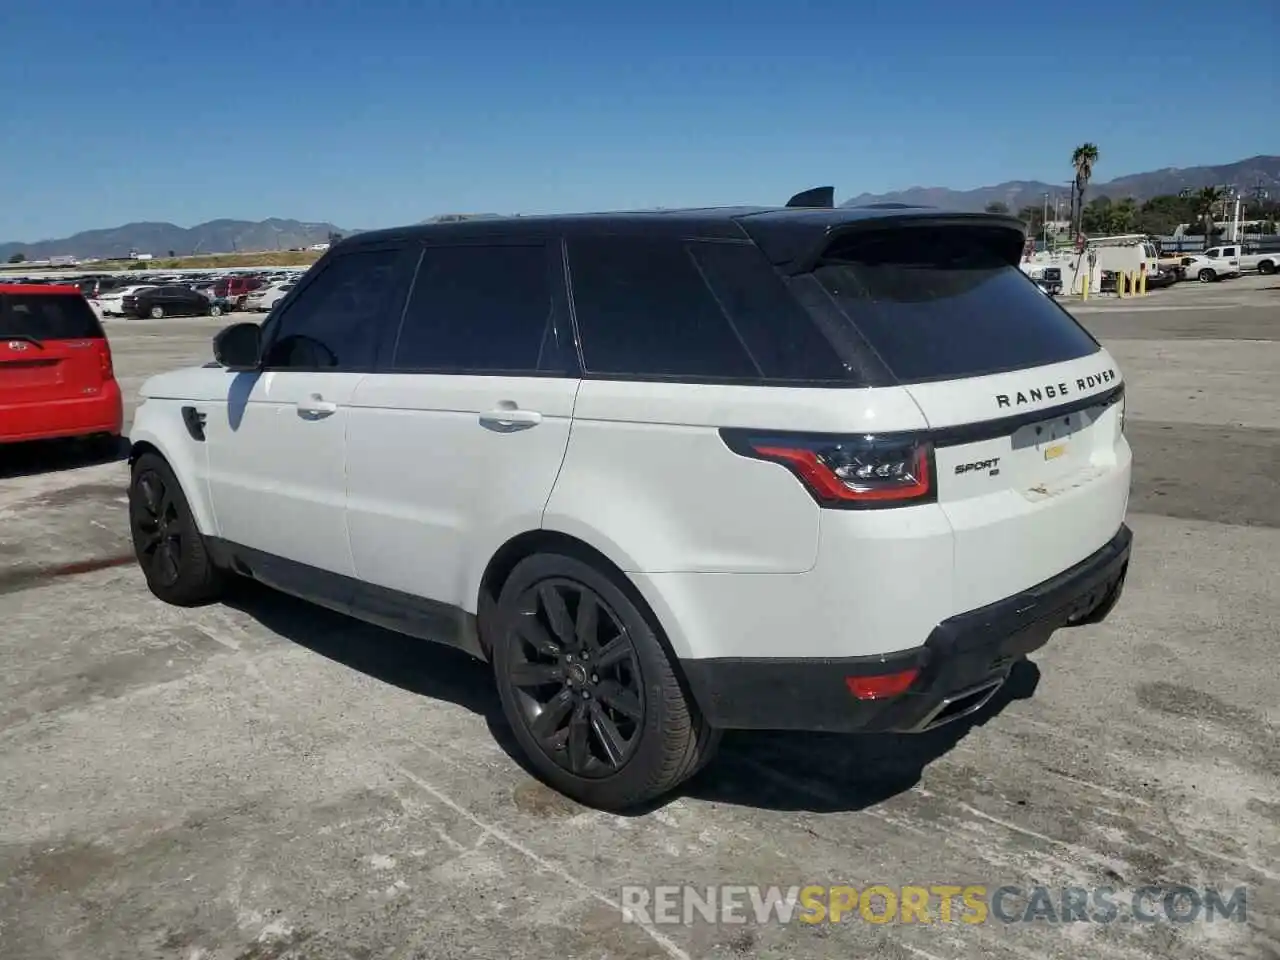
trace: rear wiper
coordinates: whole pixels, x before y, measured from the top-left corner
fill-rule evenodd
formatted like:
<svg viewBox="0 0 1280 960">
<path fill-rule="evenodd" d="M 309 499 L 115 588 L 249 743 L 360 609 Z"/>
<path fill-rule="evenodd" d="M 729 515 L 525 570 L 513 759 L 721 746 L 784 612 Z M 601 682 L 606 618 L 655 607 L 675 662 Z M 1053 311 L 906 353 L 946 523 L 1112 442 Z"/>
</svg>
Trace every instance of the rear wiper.
<svg viewBox="0 0 1280 960">
<path fill-rule="evenodd" d="M 19 333 L 10 334 L 4 333 L 0 333 L 0 340 L 19 340 L 29 342 L 35 345 L 41 349 L 45 349 L 44 342 L 32 335 Z"/>
</svg>

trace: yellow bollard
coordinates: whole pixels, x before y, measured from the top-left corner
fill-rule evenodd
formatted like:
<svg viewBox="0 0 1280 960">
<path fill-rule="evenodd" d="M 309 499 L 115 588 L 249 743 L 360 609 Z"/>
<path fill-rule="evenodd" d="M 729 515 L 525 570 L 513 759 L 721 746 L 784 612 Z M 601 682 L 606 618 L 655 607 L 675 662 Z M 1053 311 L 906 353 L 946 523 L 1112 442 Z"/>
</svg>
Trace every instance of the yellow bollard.
<svg viewBox="0 0 1280 960">
<path fill-rule="evenodd" d="M 1125 292 L 1127 274 L 1121 271 L 1116 273 L 1115 277 L 1116 289 L 1115 291 L 1118 298 L 1125 298 Z"/>
<path fill-rule="evenodd" d="M 1089 290 L 1091 282 L 1091 277 L 1090 273 L 1085 273 L 1082 280 L 1082 287 L 1081 294 L 1082 300 L 1087 300 L 1089 296 Z"/>
<path fill-rule="evenodd" d="M 1147 272 L 1144 267 L 1140 273 L 1139 280 L 1139 296 L 1146 296 L 1147 278 Z"/>
</svg>

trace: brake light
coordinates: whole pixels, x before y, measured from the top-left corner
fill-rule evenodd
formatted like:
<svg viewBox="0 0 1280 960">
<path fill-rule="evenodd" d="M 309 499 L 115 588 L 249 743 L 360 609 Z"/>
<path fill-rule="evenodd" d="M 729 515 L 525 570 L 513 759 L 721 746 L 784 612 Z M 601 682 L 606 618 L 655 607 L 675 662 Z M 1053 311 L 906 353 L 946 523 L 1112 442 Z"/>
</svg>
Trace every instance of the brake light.
<svg viewBox="0 0 1280 960">
<path fill-rule="evenodd" d="M 113 364 L 111 352 L 108 342 L 105 339 L 100 341 L 98 346 L 100 365 L 100 371 L 104 382 L 113 379 Z"/>
<path fill-rule="evenodd" d="M 735 429 L 722 429 L 721 434 L 729 448 L 743 456 L 777 463 L 789 468 L 821 506 L 848 509 L 884 507 L 936 500 L 935 472 L 932 443 L 918 435 L 902 434 L 843 436 L 757 432 Z"/>
</svg>

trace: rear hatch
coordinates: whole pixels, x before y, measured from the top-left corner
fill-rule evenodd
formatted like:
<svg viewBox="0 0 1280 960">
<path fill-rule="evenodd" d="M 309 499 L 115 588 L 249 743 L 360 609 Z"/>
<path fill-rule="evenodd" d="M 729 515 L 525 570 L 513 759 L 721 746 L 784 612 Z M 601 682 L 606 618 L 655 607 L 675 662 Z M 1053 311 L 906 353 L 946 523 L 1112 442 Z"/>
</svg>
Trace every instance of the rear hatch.
<svg viewBox="0 0 1280 960">
<path fill-rule="evenodd" d="M 78 288 L 42 287 L 36 292 L 30 288 L 12 287 L 7 291 L 0 287 L 0 404 L 33 403 L 82 398 L 97 394 L 111 377 L 110 351 L 100 323 Z"/>
<path fill-rule="evenodd" d="M 812 273 L 892 378 L 909 392 L 928 423 L 935 451 L 938 501 L 954 530 L 955 604 L 964 611 L 1001 599 L 1060 573 L 1102 547 L 1117 533 L 1127 507 L 1130 454 L 1122 435 L 1123 384 L 1115 362 L 1086 331 L 1017 269 L 1019 242 L 1007 236 L 1009 226 L 980 225 L 929 227 L 922 224 L 909 228 L 853 233 L 831 245 Z"/>
</svg>

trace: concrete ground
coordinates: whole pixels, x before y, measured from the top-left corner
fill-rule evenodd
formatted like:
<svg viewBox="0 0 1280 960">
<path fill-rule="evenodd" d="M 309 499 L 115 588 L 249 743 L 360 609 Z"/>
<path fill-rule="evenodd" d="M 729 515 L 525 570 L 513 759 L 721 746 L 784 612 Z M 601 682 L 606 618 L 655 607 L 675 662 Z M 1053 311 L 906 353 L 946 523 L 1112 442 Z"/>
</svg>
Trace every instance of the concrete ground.
<svg viewBox="0 0 1280 960">
<path fill-rule="evenodd" d="M 979 719 L 912 739 L 730 734 L 717 761 L 665 805 L 627 818 L 584 810 L 540 785 L 518 764 L 484 665 L 248 586 L 229 604 L 185 612 L 154 601 L 128 555 L 122 463 L 85 465 L 70 452 L 8 452 L 0 470 L 0 959 L 230 960 L 376 958 L 933 958 L 1274 958 L 1280 955 L 1280 683 L 1275 661 L 1280 612 L 1280 279 L 1250 278 L 1204 288 L 1188 284 L 1135 301 L 1071 306 L 1116 356 L 1129 381 L 1128 429 L 1136 460 L 1131 520 L 1137 539 L 1127 594 L 1106 624 L 1060 632 Z M 1247 887 L 1246 921 L 974 924 L 637 924 L 622 920 L 623 885 L 794 885 L 1112 886 L 1122 907 L 1140 886 Z M 210 321 L 111 324 L 118 375 L 130 396 L 148 373 L 209 358 Z"/>
</svg>

